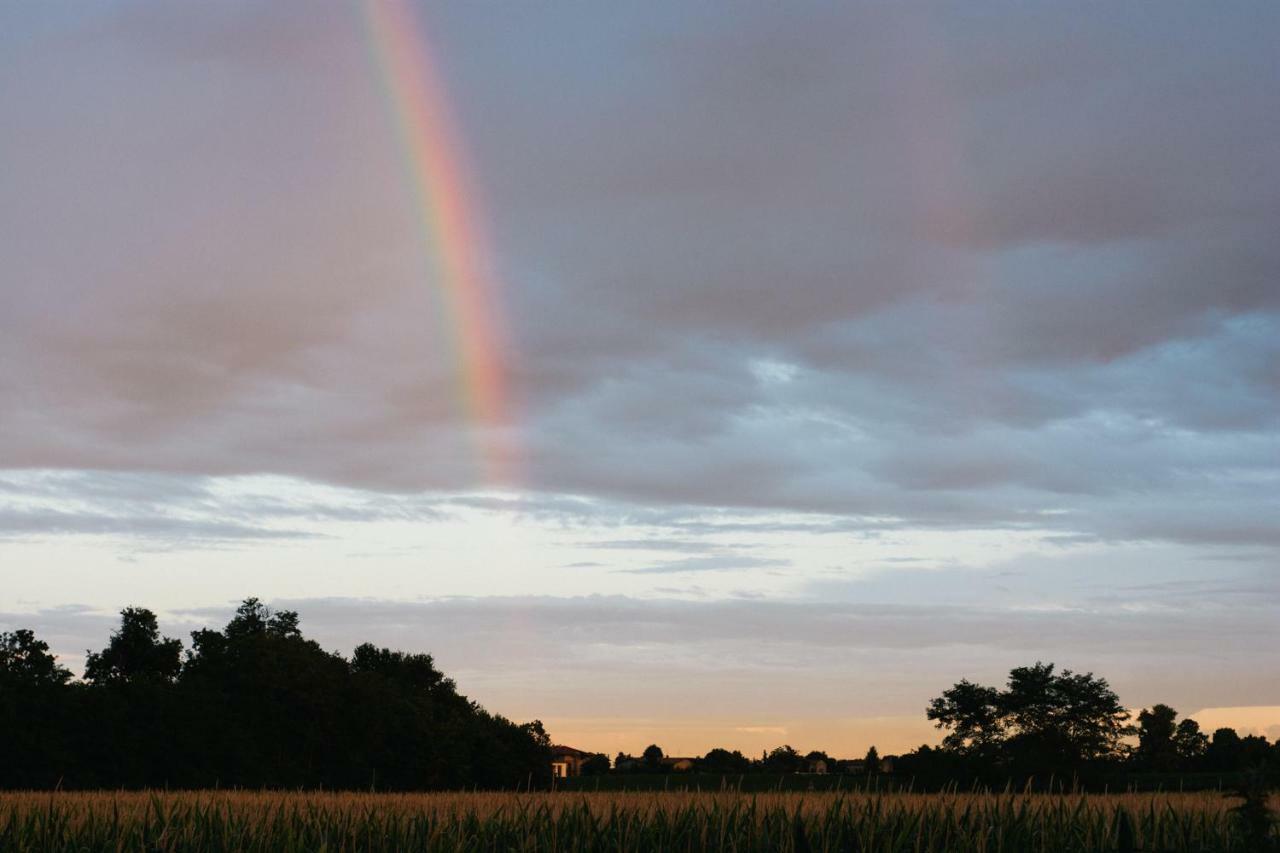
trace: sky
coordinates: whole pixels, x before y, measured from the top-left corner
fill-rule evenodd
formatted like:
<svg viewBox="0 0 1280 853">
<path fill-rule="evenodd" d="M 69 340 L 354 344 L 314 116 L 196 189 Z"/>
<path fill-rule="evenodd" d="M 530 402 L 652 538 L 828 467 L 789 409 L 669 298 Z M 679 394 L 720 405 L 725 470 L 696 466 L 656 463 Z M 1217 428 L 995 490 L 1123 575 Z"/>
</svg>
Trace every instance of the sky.
<svg viewBox="0 0 1280 853">
<path fill-rule="evenodd" d="M 0 630 L 33 627 L 77 672 L 128 604 L 151 607 L 171 637 L 223 622 L 247 595 L 300 611 L 304 632 L 343 654 L 364 640 L 431 654 L 466 694 L 514 720 L 543 719 L 554 739 L 586 750 L 699 754 L 714 746 L 896 752 L 939 739 L 923 716 L 928 700 L 962 677 L 998 685 L 1011 667 L 1043 660 L 1106 677 L 1129 708 L 1164 702 L 1209 723 L 1280 736 L 1280 58 L 1280 6 L 1271 3 L 1053 4 L 800 3 L 436 4 L 415 7 L 391 35 L 425 55 L 440 97 L 413 106 L 454 135 L 446 161 L 473 230 L 454 243 L 427 227 L 404 116 L 414 94 L 364 3 L 11 3 L 0 6 Z M 451 308 L 440 259 L 453 249 L 487 273 L 480 317 Z M 467 352 L 496 364 L 499 414 L 477 409 Z"/>
</svg>

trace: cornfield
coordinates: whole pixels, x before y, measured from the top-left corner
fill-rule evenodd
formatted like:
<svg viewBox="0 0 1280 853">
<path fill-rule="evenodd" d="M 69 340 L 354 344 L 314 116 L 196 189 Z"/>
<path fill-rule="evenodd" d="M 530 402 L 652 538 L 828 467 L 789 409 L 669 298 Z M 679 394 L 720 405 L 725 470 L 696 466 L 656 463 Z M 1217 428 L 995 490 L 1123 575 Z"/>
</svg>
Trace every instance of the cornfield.
<svg viewBox="0 0 1280 853">
<path fill-rule="evenodd" d="M 448 851 L 862 851 L 882 853 L 915 853 L 1132 851 L 1257 851 L 1272 843 L 1252 835 L 1231 810 L 1235 802 L 1216 793 L 1077 795 L 998 794 L 736 793 L 461 793 L 419 794 L 205 791 L 197 792 L 27 792 L 0 794 L 0 851 L 384 851 L 407 850 Z"/>
</svg>

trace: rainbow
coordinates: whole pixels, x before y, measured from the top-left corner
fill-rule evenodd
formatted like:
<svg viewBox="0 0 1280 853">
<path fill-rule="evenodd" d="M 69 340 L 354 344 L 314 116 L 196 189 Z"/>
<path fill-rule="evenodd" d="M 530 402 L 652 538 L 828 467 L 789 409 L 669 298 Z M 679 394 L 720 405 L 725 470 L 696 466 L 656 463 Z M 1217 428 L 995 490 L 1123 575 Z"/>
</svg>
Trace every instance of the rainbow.
<svg viewBox="0 0 1280 853">
<path fill-rule="evenodd" d="M 510 425 L 509 391 L 504 357 L 506 337 L 491 269 L 489 246 L 480 228 L 463 152 L 443 87 L 431 57 L 425 33 L 405 0 L 364 0 L 364 15 L 374 56 L 385 85 L 387 101 L 394 119 L 411 182 L 422 235 L 433 259 L 447 338 L 455 355 L 462 408 L 469 419 L 487 480 L 500 483 L 510 477 L 511 451 L 500 441 L 503 428 Z"/>
</svg>

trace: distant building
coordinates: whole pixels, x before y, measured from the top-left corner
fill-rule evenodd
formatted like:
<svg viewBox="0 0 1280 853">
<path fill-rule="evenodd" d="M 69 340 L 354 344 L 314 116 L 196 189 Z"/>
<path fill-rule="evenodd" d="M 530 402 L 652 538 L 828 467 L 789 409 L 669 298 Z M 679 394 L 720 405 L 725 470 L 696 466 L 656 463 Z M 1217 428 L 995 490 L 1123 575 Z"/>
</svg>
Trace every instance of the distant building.
<svg viewBox="0 0 1280 853">
<path fill-rule="evenodd" d="M 806 766 L 806 772 L 813 774 L 828 774 L 828 762 L 824 759 L 818 759 L 808 760 Z"/>
<path fill-rule="evenodd" d="M 585 761 L 592 757 L 593 753 L 585 752 L 571 747 L 560 745 L 552 745 L 551 750 L 551 770 L 554 778 L 567 778 L 581 775 L 582 766 Z"/>
<path fill-rule="evenodd" d="M 661 759 L 662 769 L 677 772 L 686 772 L 694 770 L 696 766 L 696 759 L 691 757 L 665 757 Z"/>
</svg>

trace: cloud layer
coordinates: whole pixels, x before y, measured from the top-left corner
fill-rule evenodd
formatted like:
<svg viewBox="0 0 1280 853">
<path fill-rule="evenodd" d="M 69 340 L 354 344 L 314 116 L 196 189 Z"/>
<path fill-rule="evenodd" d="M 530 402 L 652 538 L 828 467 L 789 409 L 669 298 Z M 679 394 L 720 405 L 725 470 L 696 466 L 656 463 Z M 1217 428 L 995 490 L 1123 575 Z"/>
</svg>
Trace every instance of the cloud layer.
<svg viewBox="0 0 1280 853">
<path fill-rule="evenodd" d="M 1274 637 L 1280 469 L 1280 8 L 1272 4 L 1123 6 L 1077 10 L 1020 4 L 875 6 L 649 3 L 632 8 L 431 6 L 421 16 L 459 121 L 501 288 L 515 420 L 496 429 L 521 448 L 521 476 L 496 488 L 482 477 L 449 327 L 366 25 L 347 3 L 237 1 L 182 9 L 146 1 L 76 9 L 19 3 L 0 14 L 0 555 L 57 554 L 46 594 L 22 587 L 43 608 L 63 583 L 142 550 L 237 551 L 263 563 L 322 544 L 353 555 L 395 525 L 456 530 L 434 545 L 468 596 L 480 577 L 503 593 L 574 575 L 581 598 L 360 604 L 360 571 L 325 571 L 317 621 L 339 638 L 345 621 L 452 626 L 404 639 L 447 645 L 510 619 L 527 619 L 547 641 L 547 666 L 579 666 L 611 685 L 594 696 L 632 697 L 687 647 L 691 669 L 762 655 L 742 684 L 806 670 L 805 660 L 852 654 L 863 671 L 933 673 L 962 659 L 950 636 L 991 670 L 1059 647 L 1128 655 L 1118 665 L 1133 685 L 1177 686 L 1140 668 L 1180 654 L 1227 705 L 1280 701 L 1230 685 L 1245 672 L 1209 661 L 1207 648 L 1232 661 Z M 193 608 L 227 598 L 190 579 L 233 570 L 205 554 L 187 576 Z M 893 540 L 852 583 L 847 547 Z M 409 599 L 431 584 L 381 549 Z M 998 604 L 966 597 L 977 572 L 1010 571 L 1008 584 L 978 583 Z M 496 541 L 509 547 L 507 576 L 480 564 Z M 898 704 L 859 712 L 900 714 L 920 697 L 898 692 Z M 134 576 L 162 589 L 158 562 Z"/>
</svg>

